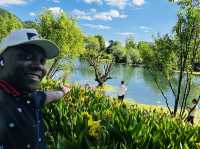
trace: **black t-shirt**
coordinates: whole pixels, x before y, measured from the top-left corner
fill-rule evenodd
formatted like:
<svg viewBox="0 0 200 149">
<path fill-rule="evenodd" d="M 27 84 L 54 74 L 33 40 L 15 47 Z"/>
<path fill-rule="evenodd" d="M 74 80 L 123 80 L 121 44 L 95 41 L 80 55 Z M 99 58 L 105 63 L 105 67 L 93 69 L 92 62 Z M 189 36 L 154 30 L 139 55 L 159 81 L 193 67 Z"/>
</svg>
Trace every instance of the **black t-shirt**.
<svg viewBox="0 0 200 149">
<path fill-rule="evenodd" d="M 15 97 L 6 93 L 2 92 L 2 90 L 0 90 L 0 149 L 24 149 L 26 148 L 41 149 L 45 148 L 44 143 L 44 134 L 42 116 L 41 109 L 44 104 L 46 97 L 45 93 L 39 91 L 31 93 L 31 94 Z"/>
</svg>

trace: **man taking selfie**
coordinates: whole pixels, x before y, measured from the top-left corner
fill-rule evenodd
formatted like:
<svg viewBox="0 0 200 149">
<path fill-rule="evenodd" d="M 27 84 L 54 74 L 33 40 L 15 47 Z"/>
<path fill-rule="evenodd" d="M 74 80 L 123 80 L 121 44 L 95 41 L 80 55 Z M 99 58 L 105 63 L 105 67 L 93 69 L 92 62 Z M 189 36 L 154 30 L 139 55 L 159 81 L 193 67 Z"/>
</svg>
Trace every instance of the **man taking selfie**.
<svg viewBox="0 0 200 149">
<path fill-rule="evenodd" d="M 35 29 L 21 29 L 11 33 L 5 38 L 1 40 L 0 47 L 0 145 L 1 149 L 22 149 L 26 148 L 41 149 L 45 148 L 44 141 L 44 134 L 42 116 L 41 110 L 43 105 L 61 98 L 63 95 L 69 91 L 69 88 L 63 86 L 62 90 L 45 92 L 39 91 L 40 83 L 42 79 L 46 74 L 46 70 L 44 66 L 47 59 L 55 58 L 58 55 L 59 51 L 58 47 L 53 43 L 49 41 L 44 39 L 40 39 L 38 34 Z"/>
</svg>

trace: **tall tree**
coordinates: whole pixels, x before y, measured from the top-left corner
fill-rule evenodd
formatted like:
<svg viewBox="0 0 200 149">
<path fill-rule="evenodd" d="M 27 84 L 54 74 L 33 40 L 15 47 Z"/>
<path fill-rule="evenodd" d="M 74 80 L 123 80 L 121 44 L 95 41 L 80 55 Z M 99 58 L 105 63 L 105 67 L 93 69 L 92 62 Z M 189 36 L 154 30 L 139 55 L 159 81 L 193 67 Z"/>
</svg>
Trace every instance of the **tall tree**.
<svg viewBox="0 0 200 149">
<path fill-rule="evenodd" d="M 46 10 L 39 16 L 38 22 L 40 35 L 45 38 L 55 42 L 58 46 L 60 50 L 59 56 L 55 58 L 48 72 L 48 77 L 53 77 L 55 73 L 61 69 L 62 69 L 61 60 L 64 59 L 71 57 L 75 57 L 78 56 L 84 52 L 83 35 L 81 31 L 77 26 L 75 20 L 68 18 L 68 16 L 63 12 L 59 12 L 61 13 L 57 16 L 53 15 L 52 11 Z"/>
<path fill-rule="evenodd" d="M 181 118 L 184 118 L 184 114 L 189 95 L 191 91 L 191 87 L 193 82 L 192 78 L 193 68 L 194 63 L 197 56 L 200 51 L 200 13 L 199 0 L 179 0 L 178 3 L 180 6 L 180 10 L 178 14 L 178 19 L 176 24 L 173 30 L 173 37 L 165 36 L 155 41 L 154 51 L 153 51 L 150 66 L 152 72 L 157 72 L 162 74 L 167 80 L 169 86 L 174 96 L 174 106 L 173 111 L 168 107 L 171 113 L 176 116 L 179 105 L 181 107 L 180 114 Z M 174 81 L 173 74 L 173 62 L 178 67 L 176 67 L 179 71 L 175 78 L 176 80 L 174 85 L 173 83 L 173 79 Z M 156 83 L 167 103 L 167 98 L 161 88 L 158 80 L 154 77 Z M 173 61 L 175 57 L 176 61 Z"/>
<path fill-rule="evenodd" d="M 101 51 L 100 45 L 101 45 L 97 37 L 95 36 L 87 36 L 89 37 L 85 37 L 85 46 L 86 50 L 85 57 L 88 62 L 93 69 L 94 69 L 95 75 L 95 81 L 99 82 L 98 83 L 98 86 L 103 86 L 106 81 L 113 78 L 110 75 L 111 69 L 112 71 L 113 62 L 114 62 L 110 55 L 108 55 L 103 51 Z"/>
<path fill-rule="evenodd" d="M 179 102 L 180 102 L 181 108 L 181 115 L 182 117 L 185 110 L 185 108 L 191 88 L 192 80 L 192 74 L 194 62 L 198 53 L 199 53 L 200 45 L 200 16 L 199 1 L 195 0 L 181 0 L 179 4 L 181 6 L 181 10 L 178 15 L 178 20 L 176 25 L 174 28 L 177 46 L 177 51 L 176 51 L 178 59 L 178 64 L 180 71 L 178 79 L 178 83 L 177 92 L 175 100 L 174 110 L 174 114 L 176 114 Z M 184 76 L 184 72 L 187 72 L 186 83 L 184 77 Z M 183 90 L 181 90 L 182 88 L 183 86 Z M 181 97 L 181 93 L 183 94 Z"/>
</svg>

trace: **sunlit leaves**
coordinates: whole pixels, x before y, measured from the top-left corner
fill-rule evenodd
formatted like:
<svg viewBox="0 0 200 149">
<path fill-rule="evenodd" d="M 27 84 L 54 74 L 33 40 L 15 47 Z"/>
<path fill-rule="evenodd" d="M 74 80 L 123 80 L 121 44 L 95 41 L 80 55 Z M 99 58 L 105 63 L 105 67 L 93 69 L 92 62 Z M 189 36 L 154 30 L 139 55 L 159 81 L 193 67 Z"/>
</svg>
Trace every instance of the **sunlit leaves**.
<svg viewBox="0 0 200 149">
<path fill-rule="evenodd" d="M 0 40 L 6 36 L 12 31 L 23 27 L 23 25 L 19 18 L 18 18 L 9 12 L 8 12 L 5 10 L 0 8 L 0 23 L 1 21 L 0 26 Z"/>
</svg>

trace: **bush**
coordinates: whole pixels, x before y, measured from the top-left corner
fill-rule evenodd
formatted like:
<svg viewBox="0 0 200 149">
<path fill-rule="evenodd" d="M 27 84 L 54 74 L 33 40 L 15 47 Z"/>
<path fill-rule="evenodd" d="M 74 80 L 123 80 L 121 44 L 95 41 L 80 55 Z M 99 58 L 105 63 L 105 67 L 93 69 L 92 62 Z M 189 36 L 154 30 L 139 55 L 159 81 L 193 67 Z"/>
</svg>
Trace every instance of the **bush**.
<svg viewBox="0 0 200 149">
<path fill-rule="evenodd" d="M 172 118 L 166 113 L 162 113 L 155 111 L 142 110 L 136 105 L 127 105 L 118 101 L 117 99 L 112 99 L 102 95 L 95 91 L 86 89 L 79 87 L 73 87 L 68 95 L 58 102 L 48 105 L 44 110 L 45 129 L 46 141 L 48 148 L 142 148 L 140 149 L 147 148 L 173 148 L 177 149 L 182 148 L 196 148 L 196 143 L 200 142 L 200 127 L 193 127 L 176 119 Z"/>
</svg>

